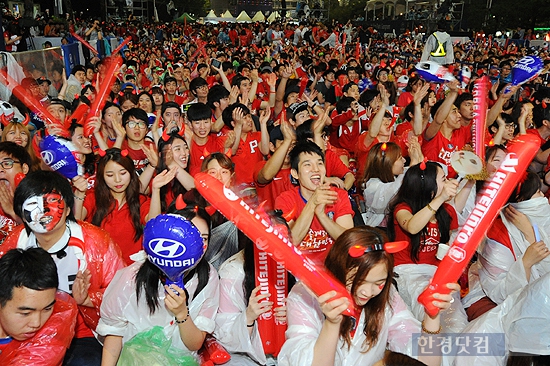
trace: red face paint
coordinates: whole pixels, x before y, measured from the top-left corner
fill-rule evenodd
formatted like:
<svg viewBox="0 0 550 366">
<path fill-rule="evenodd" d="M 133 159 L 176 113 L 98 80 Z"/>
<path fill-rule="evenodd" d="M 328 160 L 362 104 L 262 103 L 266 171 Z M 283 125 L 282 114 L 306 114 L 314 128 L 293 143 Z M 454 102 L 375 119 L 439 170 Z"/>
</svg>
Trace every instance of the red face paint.
<svg viewBox="0 0 550 366">
<path fill-rule="evenodd" d="M 65 209 L 65 203 L 61 195 L 57 191 L 39 196 L 34 196 L 27 199 L 23 204 L 23 218 L 32 231 L 39 233 L 45 233 L 51 231 L 56 227 L 63 217 Z"/>
</svg>

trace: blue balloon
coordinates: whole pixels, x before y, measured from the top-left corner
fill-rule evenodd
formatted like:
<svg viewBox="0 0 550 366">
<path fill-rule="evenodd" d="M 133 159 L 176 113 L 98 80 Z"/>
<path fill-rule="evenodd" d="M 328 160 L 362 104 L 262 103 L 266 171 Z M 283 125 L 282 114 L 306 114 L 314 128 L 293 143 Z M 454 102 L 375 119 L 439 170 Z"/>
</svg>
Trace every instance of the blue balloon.
<svg viewBox="0 0 550 366">
<path fill-rule="evenodd" d="M 68 179 L 72 179 L 77 176 L 83 174 L 83 168 L 77 161 L 73 153 L 77 150 L 71 141 L 55 136 L 49 135 L 40 141 L 41 158 L 44 163 L 54 171 L 59 173 Z"/>
<path fill-rule="evenodd" d="M 544 68 L 543 62 L 539 57 L 535 56 L 525 56 L 514 64 L 512 71 L 512 85 L 522 85 L 542 72 L 543 66 Z"/>
<path fill-rule="evenodd" d="M 179 215 L 169 214 L 162 214 L 148 221 L 144 229 L 143 236 L 143 247 L 148 256 L 149 261 L 159 268 L 167 277 L 166 285 L 175 284 L 184 290 L 183 276 L 185 272 L 195 267 L 201 259 L 204 253 L 203 239 L 198 229 L 188 220 Z"/>
</svg>

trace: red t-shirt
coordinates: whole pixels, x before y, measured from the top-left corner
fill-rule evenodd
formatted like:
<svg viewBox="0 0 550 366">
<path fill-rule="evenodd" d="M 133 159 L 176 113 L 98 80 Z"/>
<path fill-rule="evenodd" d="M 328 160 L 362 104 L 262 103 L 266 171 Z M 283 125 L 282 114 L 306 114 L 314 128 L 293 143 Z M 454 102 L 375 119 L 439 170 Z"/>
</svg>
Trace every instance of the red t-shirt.
<svg viewBox="0 0 550 366">
<path fill-rule="evenodd" d="M 263 155 L 260 151 L 261 132 L 249 132 L 247 135 L 246 142 L 240 139 L 237 153 L 231 157 L 231 158 L 235 165 L 235 177 L 237 185 L 238 184 L 254 185 L 253 172 L 253 168 L 255 164 L 263 160 Z"/>
<path fill-rule="evenodd" d="M 333 244 L 333 240 L 326 231 L 316 217 L 314 217 L 310 226 L 308 232 L 298 247 L 307 257 L 317 263 L 323 263 L 328 251 Z M 298 219 L 304 208 L 307 202 L 302 198 L 299 186 L 282 193 L 275 199 L 275 208 L 283 211 L 283 215 L 287 215 L 294 210 L 294 215 L 288 221 Z M 325 212 L 333 221 L 342 216 L 349 214 L 353 216 L 353 212 L 347 192 L 341 189 L 333 188 L 338 194 L 338 199 L 334 205 L 326 205 Z"/>
<path fill-rule="evenodd" d="M 5 239 L 17 224 L 12 218 L 6 215 L 1 207 L 0 208 L 0 244 L 2 244 Z"/>
<path fill-rule="evenodd" d="M 363 132 L 359 137 L 357 145 L 355 149 L 356 156 L 357 170 L 357 177 L 363 177 L 366 166 L 367 157 L 369 152 L 372 147 L 378 143 L 382 142 L 376 137 L 373 141 L 369 146 L 365 146 L 365 141 L 368 136 L 368 132 Z M 389 142 L 395 142 L 395 135 L 391 134 Z"/>
<path fill-rule="evenodd" d="M 438 223 L 429 222 L 427 225 L 427 235 L 423 241 L 421 237 L 420 249 L 417 262 L 413 262 L 410 251 L 410 246 L 394 254 L 394 263 L 396 266 L 402 264 L 430 264 L 438 266 L 440 261 L 436 257 L 438 246 L 440 242 L 440 235 Z M 403 230 L 399 225 L 394 215 L 395 241 L 411 241 L 411 235 Z M 451 217 L 450 230 L 456 230 L 458 227 L 458 221 L 456 211 L 451 205 L 444 203 L 443 206 L 447 211 Z M 399 203 L 395 209 L 395 213 L 401 210 L 406 210 L 412 213 L 411 207 L 404 203 Z"/>
<path fill-rule="evenodd" d="M 204 161 L 205 153 L 211 154 L 215 152 L 223 152 L 223 140 L 219 138 L 216 135 L 210 134 L 207 141 L 204 145 L 198 145 L 193 138 L 190 151 L 189 172 L 192 177 L 197 173 L 201 171 L 202 162 Z"/>
<path fill-rule="evenodd" d="M 546 141 L 546 140 L 542 138 L 542 137 L 537 129 L 530 129 L 526 130 L 526 133 L 531 134 L 535 136 L 539 139 L 540 144 L 541 148 L 542 146 Z"/>
<path fill-rule="evenodd" d="M 257 194 L 260 202 L 266 201 L 267 208 L 274 208 L 276 198 L 282 193 L 293 188 L 290 178 L 290 168 L 280 169 L 272 181 L 266 184 L 259 184 L 257 180 L 259 172 L 260 172 L 268 161 L 261 161 L 255 164 L 253 176 L 256 187 Z"/>
<path fill-rule="evenodd" d="M 114 242 L 119 245 L 123 255 L 124 260 L 128 263 L 132 263 L 129 257 L 142 249 L 142 237 L 134 241 L 135 232 L 132 221 L 128 204 L 124 204 L 121 208 L 115 201 L 115 207 L 106 216 L 102 221 L 100 227 L 109 233 Z M 96 206 L 95 191 L 89 191 L 84 201 L 84 207 L 87 211 L 86 221 L 91 223 L 96 210 Z M 145 219 L 149 211 L 150 203 L 150 198 L 144 195 L 140 195 L 140 212 L 141 224 L 145 225 Z"/>
<path fill-rule="evenodd" d="M 179 95 L 175 95 L 174 103 L 175 101 L 181 107 L 185 102 L 186 101 L 184 97 Z M 164 101 L 166 102 L 171 101 L 168 98 L 168 94 L 165 94 Z"/>
<path fill-rule="evenodd" d="M 350 172 L 349 168 L 345 165 L 336 153 L 330 149 L 325 150 L 325 155 L 326 177 L 334 177 L 343 178 L 346 174 Z"/>
<path fill-rule="evenodd" d="M 128 155 L 133 161 L 137 174 L 140 175 L 143 171 L 149 162 L 145 153 L 141 149 L 135 150 L 129 147 L 126 138 L 122 144 L 121 148 L 128 151 Z M 150 147 L 154 146 L 154 143 L 147 139 L 142 142 L 147 146 Z"/>
<path fill-rule="evenodd" d="M 467 144 L 471 142 L 472 135 L 470 126 L 463 126 L 455 131 L 454 129 L 450 140 L 444 137 L 440 130 L 431 140 L 424 140 L 422 146 L 422 150 L 424 157 L 431 161 L 444 163 L 448 168 L 448 178 L 455 178 L 457 175 L 451 165 L 450 159 L 451 155 L 454 151 L 460 150 Z"/>
<path fill-rule="evenodd" d="M 409 104 L 414 100 L 414 97 L 411 92 L 405 92 L 401 93 L 398 99 L 397 106 L 400 107 L 405 107 Z"/>
</svg>

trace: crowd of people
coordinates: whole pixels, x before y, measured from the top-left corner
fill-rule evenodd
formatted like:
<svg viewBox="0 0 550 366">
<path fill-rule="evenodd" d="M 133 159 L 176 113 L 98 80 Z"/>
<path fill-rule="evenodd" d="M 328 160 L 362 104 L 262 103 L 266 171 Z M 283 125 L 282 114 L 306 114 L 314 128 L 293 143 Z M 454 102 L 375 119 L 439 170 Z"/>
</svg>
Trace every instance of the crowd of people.
<svg viewBox="0 0 550 366">
<path fill-rule="evenodd" d="M 107 34 L 132 36 L 102 108 L 81 120 L 73 117 L 94 103 L 115 55 L 99 59 L 90 53 L 87 63 L 66 71 L 54 57 L 42 68 L 27 69 L 21 85 L 59 124 L 51 125 L 15 95 L 2 103 L 2 137 L 0 148 L 0 278 L 0 362 L 43 365 L 116 365 L 133 339 L 159 325 L 172 347 L 196 356 L 207 338 L 213 337 L 232 355 L 228 365 L 452 365 L 503 365 L 528 352 L 528 364 L 545 364 L 548 340 L 546 302 L 550 294 L 550 201 L 550 107 L 550 56 L 547 49 L 521 48 L 512 43 L 504 46 L 485 38 L 449 47 L 427 43 L 427 54 L 441 58 L 457 80 L 437 84 L 424 81 L 414 67 L 421 59 L 425 44 L 411 32 L 392 39 L 381 39 L 375 31 L 347 24 L 159 25 L 129 23 L 108 29 L 98 21 L 72 28 L 86 39 L 101 39 Z M 507 156 L 507 143 L 527 133 L 537 137 L 541 147 L 488 232 L 458 283 L 447 283 L 448 293 L 434 294 L 433 304 L 441 311 L 433 317 L 416 299 L 426 287 L 444 256 L 442 243 L 450 245 L 473 209 L 484 182 L 459 178 L 450 162 L 453 152 L 471 149 L 475 102 L 471 89 L 484 76 L 489 88 L 485 136 L 485 166 L 490 180 Z M 276 305 L 255 283 L 254 238 L 248 238 L 198 193 L 194 178 L 200 171 L 213 176 L 253 207 L 259 207 L 286 229 L 292 242 L 315 266 L 324 267 L 345 285 L 361 315 L 354 321 L 345 314 L 350 301 L 332 291 L 316 296 L 299 280 L 289 288 L 284 307 Z M 145 223 L 166 213 L 182 216 L 199 230 L 207 252 L 197 267 L 183 275 L 185 289 L 165 285 L 165 275 L 141 252 Z M 436 336 L 440 334 L 506 334 L 505 350 L 500 354 L 436 355 L 419 352 L 414 335 Z M 72 142 L 81 171 L 70 180 L 53 171 L 40 153 L 40 141 L 50 135 Z M 287 325 L 286 339 L 277 356 L 265 353 L 257 318 L 268 312 Z M 527 54 L 537 54 L 544 62 L 544 72 L 523 86 L 511 85 L 514 63 Z M 383 249 L 387 241 L 406 241 L 409 246 L 393 254 Z"/>
</svg>

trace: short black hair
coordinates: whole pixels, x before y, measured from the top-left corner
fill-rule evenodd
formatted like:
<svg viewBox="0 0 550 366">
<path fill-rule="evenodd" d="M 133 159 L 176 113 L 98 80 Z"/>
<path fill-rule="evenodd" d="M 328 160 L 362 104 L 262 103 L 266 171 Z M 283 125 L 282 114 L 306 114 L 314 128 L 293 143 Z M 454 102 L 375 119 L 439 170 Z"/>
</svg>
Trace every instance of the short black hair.
<svg viewBox="0 0 550 366">
<path fill-rule="evenodd" d="M 26 149 L 21 146 L 9 141 L 0 142 L 0 151 L 8 155 L 22 164 L 20 165 L 26 164 L 30 170 L 30 168 L 32 163 L 31 158 L 29 154 Z"/>
<path fill-rule="evenodd" d="M 138 120 L 140 120 L 148 124 L 148 117 L 146 112 L 140 108 L 131 108 L 123 113 L 122 118 L 122 125 L 125 127 L 130 117 L 132 117 Z"/>
<path fill-rule="evenodd" d="M 224 98 L 229 97 L 230 93 L 223 85 L 214 85 L 209 91 L 207 98 L 207 102 L 209 106 L 212 110 L 216 108 L 214 104 L 214 103 L 218 103 Z"/>
<path fill-rule="evenodd" d="M 68 180 L 57 172 L 40 170 L 28 174 L 19 184 L 14 193 L 13 205 L 15 214 L 21 218 L 23 218 L 23 214 L 22 210 L 23 204 L 28 198 L 54 192 L 54 191 L 60 194 L 65 202 L 66 207 L 70 210 L 66 219 L 70 221 L 76 222 L 73 211 L 74 199 L 72 188 Z M 28 234 L 31 231 L 26 222 L 24 222 Z"/>
<path fill-rule="evenodd" d="M 323 152 L 319 146 L 315 143 L 310 141 L 299 141 L 290 152 L 289 156 L 291 168 L 298 172 L 299 158 L 301 154 L 316 154 L 321 157 L 323 162 L 325 161 L 325 156 Z"/>
<path fill-rule="evenodd" d="M 199 103 L 194 103 L 190 105 L 187 111 L 187 117 L 190 122 L 203 120 L 210 119 L 212 116 L 212 112 L 211 108 L 207 105 L 203 103 L 197 102 Z"/>
<path fill-rule="evenodd" d="M 460 109 L 461 104 L 466 101 L 473 101 L 473 94 L 466 92 L 464 92 L 457 97 L 454 103 L 455 106 Z"/>
<path fill-rule="evenodd" d="M 175 102 L 166 102 L 162 104 L 161 111 L 161 115 L 165 113 L 165 111 L 169 108 L 176 108 L 181 114 L 181 110 L 179 104 Z"/>
<path fill-rule="evenodd" d="M 250 114 L 250 110 L 243 104 L 239 103 L 235 103 L 230 105 L 222 112 L 222 118 L 226 126 L 232 129 L 233 128 L 232 124 L 233 120 L 233 111 L 237 108 L 241 108 L 243 111 L 244 116 Z"/>
<path fill-rule="evenodd" d="M 85 67 L 82 65 L 76 65 L 76 67 L 75 65 L 71 71 L 71 74 L 74 75 L 77 73 L 75 72 L 81 71 L 85 73 L 86 71 Z"/>
<path fill-rule="evenodd" d="M 203 78 L 201 77 L 197 77 L 192 80 L 191 81 L 189 85 L 189 89 L 194 95 L 194 91 L 203 86 L 208 86 L 208 84 L 206 80 Z"/>
<path fill-rule="evenodd" d="M 13 297 L 13 289 L 19 287 L 25 287 L 33 290 L 40 291 L 53 288 L 57 290 L 59 283 L 57 269 L 56 265 L 50 254 L 41 248 L 30 248 L 25 250 L 21 249 L 13 249 L 7 252 L 0 260 L 0 290 L 0 307 L 4 307 Z"/>
</svg>

